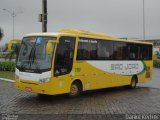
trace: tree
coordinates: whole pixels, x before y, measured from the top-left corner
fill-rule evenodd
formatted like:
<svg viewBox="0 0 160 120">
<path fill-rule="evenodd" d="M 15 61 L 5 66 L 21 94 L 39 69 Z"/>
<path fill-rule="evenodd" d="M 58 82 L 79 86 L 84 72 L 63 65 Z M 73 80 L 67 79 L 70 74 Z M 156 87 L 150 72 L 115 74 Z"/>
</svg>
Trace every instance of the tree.
<svg viewBox="0 0 160 120">
<path fill-rule="evenodd" d="M 0 41 L 2 39 L 4 35 L 2 29 L 0 27 Z"/>
<path fill-rule="evenodd" d="M 18 44 L 14 44 L 12 50 L 5 56 L 6 60 L 8 57 L 10 60 L 14 58 L 14 55 L 16 59 L 16 63 L 18 61 L 18 57 L 20 49 L 20 43 L 16 43 Z"/>
</svg>

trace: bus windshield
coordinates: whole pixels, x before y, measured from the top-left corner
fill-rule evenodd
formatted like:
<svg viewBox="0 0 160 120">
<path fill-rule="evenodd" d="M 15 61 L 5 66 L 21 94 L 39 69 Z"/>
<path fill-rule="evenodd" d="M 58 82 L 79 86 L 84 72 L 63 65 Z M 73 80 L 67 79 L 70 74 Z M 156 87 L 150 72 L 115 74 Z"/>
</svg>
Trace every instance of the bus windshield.
<svg viewBox="0 0 160 120">
<path fill-rule="evenodd" d="M 20 51 L 19 56 L 17 63 L 17 67 L 20 71 L 27 72 L 35 72 L 39 73 L 43 72 L 48 71 L 51 69 L 52 56 L 54 52 L 54 47 L 55 45 L 54 40 L 56 40 L 56 37 L 43 37 L 40 36 L 36 37 L 25 37 L 22 42 Z"/>
</svg>

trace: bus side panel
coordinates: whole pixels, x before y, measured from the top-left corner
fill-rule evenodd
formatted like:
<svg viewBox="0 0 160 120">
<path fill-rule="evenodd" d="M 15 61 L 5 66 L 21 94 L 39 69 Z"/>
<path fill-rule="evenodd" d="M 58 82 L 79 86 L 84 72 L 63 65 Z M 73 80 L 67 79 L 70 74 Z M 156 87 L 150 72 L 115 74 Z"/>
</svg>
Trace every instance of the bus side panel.
<svg viewBox="0 0 160 120">
<path fill-rule="evenodd" d="M 83 91 L 88 90 L 98 89 L 103 88 L 120 86 L 127 85 L 129 85 L 131 81 L 131 79 L 133 75 L 122 75 L 106 72 L 95 67 L 90 64 L 86 61 L 78 61 L 73 64 L 73 66 L 72 71 L 68 74 L 57 77 L 54 78 L 54 93 L 58 94 L 63 93 L 67 93 L 70 91 L 70 87 L 73 81 L 77 79 L 81 80 L 83 87 Z M 147 72 L 147 71 L 142 72 L 141 74 L 137 74 L 138 80 L 139 83 L 146 82 L 152 78 L 152 61 L 145 62 L 145 65 L 150 67 L 149 78 L 146 78 Z"/>
<path fill-rule="evenodd" d="M 153 61 L 151 60 L 147 60 L 149 61 L 144 61 L 145 67 L 145 71 L 141 74 L 138 76 L 138 82 L 141 83 L 147 82 L 151 80 L 152 80 L 153 64 Z"/>
<path fill-rule="evenodd" d="M 81 79 L 83 83 L 84 90 L 90 90 L 104 88 L 114 86 L 113 81 L 117 81 L 117 77 L 114 75 L 98 69 L 92 66 L 85 61 L 78 61 L 75 65 L 74 67 L 75 77 L 77 77 Z"/>
</svg>

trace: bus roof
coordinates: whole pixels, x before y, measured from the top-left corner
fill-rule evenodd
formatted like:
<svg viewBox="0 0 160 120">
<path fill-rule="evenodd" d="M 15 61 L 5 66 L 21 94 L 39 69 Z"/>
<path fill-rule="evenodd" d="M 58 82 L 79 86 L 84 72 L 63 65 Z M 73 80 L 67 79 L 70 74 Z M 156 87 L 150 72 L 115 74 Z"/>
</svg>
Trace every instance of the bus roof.
<svg viewBox="0 0 160 120">
<path fill-rule="evenodd" d="M 149 44 L 153 45 L 153 44 L 149 42 L 145 42 L 134 40 L 129 40 L 128 38 L 128 40 L 116 38 L 111 36 L 107 34 L 94 32 L 85 30 L 75 29 L 62 29 L 60 30 L 58 31 L 60 32 L 56 32 L 50 33 L 48 32 L 44 33 L 36 33 L 28 34 L 24 37 L 31 36 L 53 36 L 57 37 L 57 36 L 62 34 L 65 35 L 69 35 L 76 36 L 78 35 L 80 37 L 95 38 L 100 39 L 112 40 L 115 41 L 130 42 L 145 44 Z"/>
<path fill-rule="evenodd" d="M 83 35 L 89 36 L 102 37 L 111 38 L 113 37 L 107 34 L 94 32 L 92 31 L 83 30 L 77 29 L 62 29 L 60 30 L 59 31 L 59 32 L 66 33 L 75 34 L 80 36 Z"/>
<path fill-rule="evenodd" d="M 44 33 L 33 33 L 25 35 L 24 37 L 33 36 L 57 36 L 61 33 L 54 33 L 56 32 L 51 33 L 48 32 Z"/>
<path fill-rule="evenodd" d="M 21 43 L 22 41 L 23 40 L 15 39 L 13 40 L 9 40 L 8 44 L 9 43 Z"/>
</svg>

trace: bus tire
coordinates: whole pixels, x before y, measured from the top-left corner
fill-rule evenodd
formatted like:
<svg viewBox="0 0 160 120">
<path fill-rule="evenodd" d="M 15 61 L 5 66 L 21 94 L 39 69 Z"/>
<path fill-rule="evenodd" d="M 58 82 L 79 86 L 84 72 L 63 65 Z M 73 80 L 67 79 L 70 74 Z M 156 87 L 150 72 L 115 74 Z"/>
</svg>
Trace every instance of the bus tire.
<svg viewBox="0 0 160 120">
<path fill-rule="evenodd" d="M 37 94 L 38 98 L 45 98 L 49 96 L 50 95 L 42 94 Z"/>
<path fill-rule="evenodd" d="M 136 88 L 137 82 L 137 77 L 135 76 L 133 76 L 131 80 L 131 82 L 129 86 L 130 89 L 132 89 Z"/>
<path fill-rule="evenodd" d="M 80 82 L 76 81 L 74 81 L 71 85 L 69 95 L 69 97 L 75 97 L 79 96 L 82 91 L 82 86 Z"/>
</svg>

